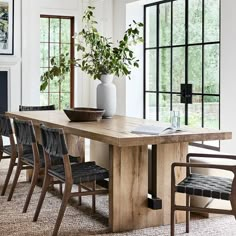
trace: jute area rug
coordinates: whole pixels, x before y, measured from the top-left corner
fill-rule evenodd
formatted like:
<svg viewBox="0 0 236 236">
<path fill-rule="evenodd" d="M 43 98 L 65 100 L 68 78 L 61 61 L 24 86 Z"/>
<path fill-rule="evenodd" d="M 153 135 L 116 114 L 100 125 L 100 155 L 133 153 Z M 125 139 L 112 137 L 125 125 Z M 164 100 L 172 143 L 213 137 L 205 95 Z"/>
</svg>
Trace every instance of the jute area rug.
<svg viewBox="0 0 236 236">
<path fill-rule="evenodd" d="M 51 235 L 59 209 L 61 202 L 57 189 L 51 189 L 49 193 L 47 193 L 39 218 L 37 222 L 32 222 L 33 215 L 37 204 L 41 189 L 40 187 L 36 187 L 27 213 L 22 213 L 24 203 L 29 186 L 28 182 L 22 182 L 25 178 L 24 173 L 21 177 L 14 194 L 13 198 L 9 203 L 7 200 L 8 193 L 10 188 L 8 187 L 6 195 L 0 197 L 0 236 L 18 235 L 31 236 L 47 236 Z M 170 226 L 165 226 L 148 228 L 120 233 L 110 233 L 108 226 L 108 196 L 97 196 L 96 201 L 96 213 L 92 215 L 91 208 L 91 197 L 83 197 L 83 201 L 82 206 L 78 206 L 77 199 L 73 199 L 69 203 L 59 231 L 59 236 L 66 235 L 70 236 L 75 235 L 100 235 L 113 236 L 117 235 L 126 236 L 134 236 L 147 235 L 152 236 L 157 235 L 166 236 L 170 235 Z M 197 219 L 191 221 L 190 231 L 189 235 L 185 233 L 185 224 L 180 224 L 176 225 L 176 235 L 203 236 L 207 235 L 216 236 L 236 236 L 236 222 L 233 216 L 223 216 L 207 219 Z M 0 190 L 6 174 L 6 169 L 1 169 L 1 161 L 0 166 Z"/>
</svg>

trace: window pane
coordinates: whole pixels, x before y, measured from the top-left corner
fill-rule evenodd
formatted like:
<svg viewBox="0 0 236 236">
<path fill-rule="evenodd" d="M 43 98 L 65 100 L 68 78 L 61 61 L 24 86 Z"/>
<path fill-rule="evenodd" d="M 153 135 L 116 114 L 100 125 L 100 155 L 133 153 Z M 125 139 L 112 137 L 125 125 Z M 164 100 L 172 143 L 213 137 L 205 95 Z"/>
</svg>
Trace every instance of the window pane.
<svg viewBox="0 0 236 236">
<path fill-rule="evenodd" d="M 173 48 L 173 67 L 172 69 L 173 89 L 174 92 L 180 92 L 180 84 L 185 82 L 185 59 L 184 61 L 185 55 L 185 48 L 183 47 L 179 47 L 177 48 Z"/>
<path fill-rule="evenodd" d="M 219 92 L 219 73 L 220 69 L 219 56 L 219 46 L 218 44 L 212 45 L 214 44 L 210 45 L 205 45 L 204 49 L 204 92 L 210 94 L 218 94 Z"/>
<path fill-rule="evenodd" d="M 183 125 L 185 124 L 185 104 L 181 103 L 180 102 L 180 96 L 176 94 L 173 94 L 172 97 L 172 110 L 175 111 L 180 111 L 180 124 Z"/>
<path fill-rule="evenodd" d="M 58 77 L 56 77 L 52 80 L 50 80 L 50 92 L 59 92 L 59 88 Z"/>
<path fill-rule="evenodd" d="M 168 122 L 169 124 L 170 120 L 170 96 L 169 94 L 161 93 L 160 92 L 159 99 L 159 121 L 164 122 Z"/>
<path fill-rule="evenodd" d="M 54 57 L 55 55 L 56 59 L 59 58 L 60 52 L 59 44 L 51 43 L 50 46 L 50 57 Z"/>
<path fill-rule="evenodd" d="M 59 37 L 60 39 L 59 35 L 60 29 L 60 20 L 58 19 L 50 18 L 50 42 L 59 42 Z"/>
<path fill-rule="evenodd" d="M 173 1 L 173 43 L 174 45 L 185 44 L 185 0 L 180 0 L 176 1 Z"/>
<path fill-rule="evenodd" d="M 220 10 L 220 4 L 219 0 L 206 0 L 208 1 L 204 1 L 204 12 L 205 10 L 204 19 L 204 38 L 205 42 L 214 41 L 219 41 L 220 36 L 219 38 L 220 20 L 220 13 L 219 8 Z"/>
<path fill-rule="evenodd" d="M 188 32 L 188 37 L 189 43 L 201 43 L 202 41 L 202 0 L 192 0 L 190 1 L 189 2 L 189 13 Z"/>
<path fill-rule="evenodd" d="M 56 111 L 58 108 L 59 110 L 59 94 L 57 93 L 50 93 L 50 97 L 49 104 L 55 104 Z"/>
<path fill-rule="evenodd" d="M 156 120 L 156 94 L 152 93 L 146 93 L 146 119 Z"/>
<path fill-rule="evenodd" d="M 156 73 L 156 50 L 152 50 L 154 49 L 150 50 L 147 50 L 146 53 L 146 90 L 149 91 L 156 91 L 156 82 L 157 78 Z"/>
<path fill-rule="evenodd" d="M 40 104 L 41 106 L 48 105 L 48 93 L 41 92 L 40 95 Z"/>
<path fill-rule="evenodd" d="M 204 96 L 204 127 L 210 128 L 219 129 L 219 97 L 215 96 Z"/>
<path fill-rule="evenodd" d="M 61 42 L 64 43 L 70 43 L 70 38 L 71 34 L 70 31 L 71 33 L 70 28 L 70 19 L 61 19 Z"/>
<path fill-rule="evenodd" d="M 70 94 L 68 93 L 61 93 L 61 109 L 71 108 L 70 107 Z"/>
<path fill-rule="evenodd" d="M 49 66 L 48 59 L 48 43 L 41 43 L 40 46 L 40 67 L 47 67 Z"/>
<path fill-rule="evenodd" d="M 170 73 L 171 69 L 170 64 L 171 57 L 170 56 L 170 49 L 160 49 L 159 54 L 160 52 L 159 59 L 159 90 L 165 92 L 169 91 L 170 93 Z"/>
<path fill-rule="evenodd" d="M 70 55 L 70 44 L 61 44 L 61 53 L 66 54 L 64 53 L 69 53 Z"/>
<path fill-rule="evenodd" d="M 194 127 L 202 127 L 202 96 L 194 95 L 192 98 L 193 103 L 191 104 L 189 104 L 189 112 L 188 121 L 188 125 Z"/>
<path fill-rule="evenodd" d="M 159 46 L 167 46 L 171 44 L 171 3 L 164 3 L 166 4 L 161 4 L 159 10 L 160 8 L 159 17 L 160 17 L 159 22 L 159 35 L 160 39 Z"/>
<path fill-rule="evenodd" d="M 47 42 L 49 41 L 48 37 L 49 31 L 49 22 L 48 18 L 40 18 L 40 42 Z"/>
<path fill-rule="evenodd" d="M 156 38 L 157 33 L 157 29 L 156 25 L 157 19 L 157 10 L 156 6 L 146 7 L 146 47 L 155 47 L 157 46 L 156 41 L 157 43 L 157 36 Z"/>
<path fill-rule="evenodd" d="M 61 86 L 61 91 L 64 92 L 70 92 L 70 73 L 68 73 L 65 77 L 63 81 L 62 79 Z"/>
<path fill-rule="evenodd" d="M 188 54 L 189 52 L 188 58 L 189 62 L 188 63 L 188 83 L 193 84 L 192 89 L 194 93 L 201 93 L 202 91 L 202 46 L 190 46 L 189 49 Z"/>
</svg>

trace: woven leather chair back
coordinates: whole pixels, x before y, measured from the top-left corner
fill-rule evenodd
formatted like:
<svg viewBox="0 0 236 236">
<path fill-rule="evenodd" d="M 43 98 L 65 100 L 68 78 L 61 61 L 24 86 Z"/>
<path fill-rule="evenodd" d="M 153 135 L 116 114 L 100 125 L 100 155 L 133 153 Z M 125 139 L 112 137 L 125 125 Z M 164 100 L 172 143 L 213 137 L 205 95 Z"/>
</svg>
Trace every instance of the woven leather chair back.
<svg viewBox="0 0 236 236">
<path fill-rule="evenodd" d="M 63 129 L 55 129 L 47 127 L 41 124 L 40 126 L 42 142 L 42 145 L 46 153 L 52 158 L 59 157 L 63 157 L 63 156 L 68 154 L 68 152 L 65 141 Z"/>
<path fill-rule="evenodd" d="M 15 132 L 18 144 L 27 145 L 32 145 L 32 143 L 36 143 L 36 139 L 35 134 L 33 127 L 32 121 L 27 121 L 19 120 L 14 118 L 14 124 Z"/>
<path fill-rule="evenodd" d="M 19 105 L 19 111 L 35 111 L 39 110 L 37 111 L 42 110 L 55 110 L 55 105 L 39 106 L 25 106 Z"/>
<path fill-rule="evenodd" d="M 0 114 L 0 135 L 8 137 L 13 134 L 12 128 L 10 120 L 10 118 L 4 115 Z"/>
</svg>

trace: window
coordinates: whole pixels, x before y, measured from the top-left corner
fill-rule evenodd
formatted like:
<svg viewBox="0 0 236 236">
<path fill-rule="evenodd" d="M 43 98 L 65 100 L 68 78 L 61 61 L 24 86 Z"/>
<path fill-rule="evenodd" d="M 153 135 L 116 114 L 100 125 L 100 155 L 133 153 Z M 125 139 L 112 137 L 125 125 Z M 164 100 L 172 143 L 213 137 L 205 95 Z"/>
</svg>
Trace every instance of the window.
<svg viewBox="0 0 236 236">
<path fill-rule="evenodd" d="M 40 63 L 41 75 L 51 67 L 50 60 L 53 56 L 59 57 L 60 54 L 70 53 L 69 54 L 70 59 L 74 58 L 74 42 L 73 38 L 74 32 L 74 17 L 56 16 L 41 15 L 40 22 Z M 45 91 L 41 92 L 40 97 L 40 104 L 43 105 L 55 104 L 57 109 L 62 109 L 66 108 L 73 107 L 74 103 L 73 96 L 74 98 L 74 68 L 75 67 L 71 66 L 70 73 L 68 73 L 62 81 L 63 82 L 58 83 L 57 80 L 50 80 L 47 87 Z"/>
<path fill-rule="evenodd" d="M 144 6 L 145 35 L 144 54 L 144 118 L 157 120 L 165 122 L 169 122 L 170 110 L 179 110 L 181 113 L 181 123 L 187 125 L 194 127 L 220 128 L 220 23 L 220 0 L 174 0 L 170 1 L 162 1 Z M 210 145 L 219 148 L 219 141 L 215 142 L 205 142 L 204 145 Z"/>
</svg>

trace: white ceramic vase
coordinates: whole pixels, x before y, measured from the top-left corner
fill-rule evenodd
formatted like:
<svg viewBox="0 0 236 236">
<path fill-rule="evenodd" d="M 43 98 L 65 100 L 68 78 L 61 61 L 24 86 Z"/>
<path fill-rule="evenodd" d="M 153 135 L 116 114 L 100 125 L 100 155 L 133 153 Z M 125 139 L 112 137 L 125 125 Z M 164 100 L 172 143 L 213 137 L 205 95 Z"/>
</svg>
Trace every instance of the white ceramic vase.
<svg viewBox="0 0 236 236">
<path fill-rule="evenodd" d="M 107 74 L 109 75 L 102 75 L 101 78 L 101 82 L 97 87 L 97 108 L 101 109 L 105 109 L 105 112 L 103 116 L 105 118 L 110 118 L 115 114 L 116 110 L 116 87 L 113 83 L 113 75 Z"/>
</svg>

